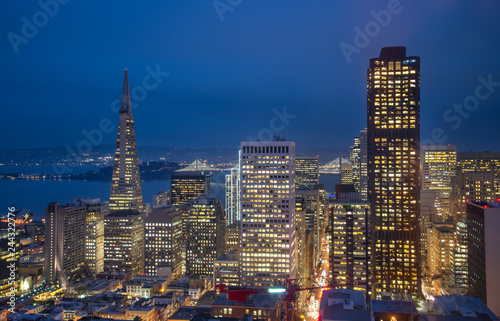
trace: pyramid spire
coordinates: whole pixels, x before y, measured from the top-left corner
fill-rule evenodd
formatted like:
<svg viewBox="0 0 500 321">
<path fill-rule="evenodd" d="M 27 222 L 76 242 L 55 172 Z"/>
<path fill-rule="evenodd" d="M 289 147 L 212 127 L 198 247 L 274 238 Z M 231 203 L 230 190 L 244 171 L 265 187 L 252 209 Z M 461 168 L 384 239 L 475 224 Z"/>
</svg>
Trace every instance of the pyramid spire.
<svg viewBox="0 0 500 321">
<path fill-rule="evenodd" d="M 143 205 L 141 185 L 135 134 L 134 123 L 132 112 L 129 83 L 128 78 L 128 71 L 125 70 L 121 107 L 119 111 L 119 123 L 114 163 L 110 197 L 110 210 L 135 210 L 141 212 L 143 211 Z"/>
<path fill-rule="evenodd" d="M 122 96 L 120 112 L 126 112 L 131 111 L 132 107 L 131 99 L 129 82 L 128 75 L 128 71 L 129 70 L 125 69 L 124 78 L 123 88 L 122 92 Z"/>
</svg>

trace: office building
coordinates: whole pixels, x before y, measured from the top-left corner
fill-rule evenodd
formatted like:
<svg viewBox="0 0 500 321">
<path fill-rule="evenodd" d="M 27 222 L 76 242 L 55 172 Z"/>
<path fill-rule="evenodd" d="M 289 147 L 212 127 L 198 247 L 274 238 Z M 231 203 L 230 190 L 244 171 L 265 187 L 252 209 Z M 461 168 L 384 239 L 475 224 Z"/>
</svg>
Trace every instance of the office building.
<svg viewBox="0 0 500 321">
<path fill-rule="evenodd" d="M 240 198 L 240 181 L 239 168 L 232 168 L 230 174 L 225 176 L 226 202 L 226 224 L 230 225 L 241 219 Z"/>
<path fill-rule="evenodd" d="M 312 259 L 316 262 L 318 261 L 321 254 L 321 246 L 324 233 L 326 220 L 325 209 L 325 191 L 324 184 L 318 184 L 316 185 L 303 185 L 298 188 L 295 193 L 296 199 L 299 198 L 304 200 L 305 220 L 305 225 L 307 228 L 312 230 L 314 239 L 315 255 Z"/>
<path fill-rule="evenodd" d="M 213 283 L 214 287 L 220 284 L 224 284 L 230 286 L 240 286 L 241 275 L 240 272 L 239 255 L 237 250 L 233 250 L 221 255 L 214 261 L 213 268 Z"/>
<path fill-rule="evenodd" d="M 171 192 L 169 190 L 165 190 L 157 193 L 158 194 L 153 196 L 153 200 L 152 207 L 154 208 L 161 207 L 172 204 L 171 196 Z"/>
<path fill-rule="evenodd" d="M 133 115 L 128 76 L 128 71 L 125 70 L 123 89 L 122 94 L 121 107 L 119 110 L 119 123 L 111 186 L 110 201 L 109 207 L 111 211 L 118 210 L 134 210 L 142 213 L 144 209 L 139 168 Z"/>
<path fill-rule="evenodd" d="M 295 183 L 296 189 L 303 185 L 314 185 L 319 184 L 319 161 L 317 156 L 304 156 L 300 155 L 295 157 Z"/>
<path fill-rule="evenodd" d="M 109 214 L 109 202 L 98 199 L 77 199 L 73 202 L 85 207 L 87 210 L 86 216 L 85 235 L 85 264 L 90 273 L 94 276 L 104 271 L 104 217 Z"/>
<path fill-rule="evenodd" d="M 354 137 L 354 143 L 350 148 L 350 160 L 352 168 L 352 183 L 355 187 L 356 191 L 360 191 L 360 186 L 361 164 L 361 138 L 359 137 Z"/>
<path fill-rule="evenodd" d="M 495 189 L 494 184 L 495 174 L 491 171 L 464 171 L 460 170 L 457 175 L 457 183 L 455 187 L 456 191 L 454 194 L 455 204 L 455 220 L 458 221 L 467 217 L 465 211 L 467 202 L 491 202 L 495 200 Z"/>
<path fill-rule="evenodd" d="M 182 273 L 182 242 L 181 219 L 181 213 L 173 206 L 165 205 L 161 207 L 154 208 L 150 214 L 145 219 L 145 273 L 152 276 L 157 275 L 158 270 L 166 267 L 170 267 L 173 275 L 180 276 Z"/>
<path fill-rule="evenodd" d="M 45 256 L 44 277 L 48 284 L 52 284 L 59 283 L 64 286 L 69 283 L 72 283 L 78 280 L 80 273 L 84 271 L 85 257 L 85 229 L 87 210 L 85 206 L 77 206 L 70 204 L 61 207 L 59 203 L 49 203 L 45 211 L 45 239 L 44 252 Z"/>
<path fill-rule="evenodd" d="M 226 226 L 225 233 L 226 240 L 225 243 L 225 247 L 226 253 L 230 251 L 235 250 L 239 252 L 241 248 L 240 241 L 241 243 L 241 223 L 238 221 Z"/>
<path fill-rule="evenodd" d="M 210 194 L 210 175 L 198 174 L 177 174 L 171 176 L 171 183 L 172 205 L 178 205 L 183 204 L 200 197 L 204 195 L 209 196 Z"/>
<path fill-rule="evenodd" d="M 494 173 L 494 181 L 495 197 L 500 199 L 500 152 L 461 152 L 457 154 L 457 163 L 458 169 L 462 172 L 490 172 Z"/>
<path fill-rule="evenodd" d="M 187 236 L 186 245 L 186 274 L 193 275 L 211 275 L 213 272 L 213 263 L 220 255 L 224 253 L 225 245 L 225 222 L 224 211 L 220 200 L 215 198 L 209 198 L 204 196 L 193 201 L 188 214 L 186 225 L 186 232 Z"/>
<path fill-rule="evenodd" d="M 452 183 L 456 174 L 456 169 L 457 155 L 455 146 L 435 145 L 423 145 L 421 151 L 422 155 L 421 159 L 422 167 L 422 190 L 434 190 L 439 191 L 440 195 L 441 205 L 440 212 L 444 219 L 452 218 Z"/>
<path fill-rule="evenodd" d="M 451 272 L 452 284 L 457 287 L 465 289 L 467 288 L 468 270 L 468 242 L 466 220 L 464 219 L 455 224 L 456 233 L 455 240 L 456 244 L 452 252 Z"/>
<path fill-rule="evenodd" d="M 468 295 L 478 298 L 484 302 L 495 314 L 500 315 L 500 277 L 499 273 L 500 269 L 500 235 L 498 232 L 500 229 L 500 202 L 468 202 L 466 206 L 467 222 L 468 250 Z"/>
<path fill-rule="evenodd" d="M 137 211 L 129 210 L 121 210 L 112 212 L 104 218 L 104 273 L 108 274 L 125 275 L 141 274 L 144 273 L 144 214 Z"/>
<path fill-rule="evenodd" d="M 368 113 L 367 117 L 368 167 L 368 197 L 371 203 L 372 227 L 373 231 L 372 242 L 372 289 L 376 295 L 385 292 L 403 292 L 417 296 L 421 294 L 419 238 L 420 168 L 420 57 L 406 57 L 406 47 L 386 47 L 381 50 L 379 57 L 370 59 L 370 66 L 368 70 L 367 99 Z"/>
<path fill-rule="evenodd" d="M 360 132 L 360 163 L 359 168 L 360 166 L 359 183 L 359 189 L 358 191 L 360 195 L 361 200 L 366 201 L 368 200 L 368 181 L 367 158 L 367 130 L 365 129 Z"/>
<path fill-rule="evenodd" d="M 330 250 L 330 267 L 332 275 L 336 275 L 336 281 L 340 284 L 346 284 L 343 288 L 354 290 L 363 291 L 368 295 L 370 276 L 371 235 L 370 220 L 370 203 L 363 201 L 359 198 L 359 193 L 355 192 L 351 195 L 344 197 L 342 192 L 336 194 L 338 199 L 332 203 L 330 207 L 332 224 L 331 233 L 332 244 Z"/>
<path fill-rule="evenodd" d="M 428 230 L 428 250 L 427 255 L 429 268 L 435 293 L 441 294 L 441 288 L 448 288 L 451 284 L 451 271 L 452 251 L 455 246 L 455 231 L 452 224 L 446 224 L 442 223 L 440 224 L 433 224 Z"/>
<path fill-rule="evenodd" d="M 249 286 L 268 287 L 279 284 L 283 285 L 286 278 L 295 278 L 297 269 L 297 246 L 295 222 L 295 143 L 276 137 L 275 141 L 241 142 L 241 204 L 242 216 L 241 220 L 242 246 L 241 258 L 242 274 L 242 286 Z"/>
</svg>

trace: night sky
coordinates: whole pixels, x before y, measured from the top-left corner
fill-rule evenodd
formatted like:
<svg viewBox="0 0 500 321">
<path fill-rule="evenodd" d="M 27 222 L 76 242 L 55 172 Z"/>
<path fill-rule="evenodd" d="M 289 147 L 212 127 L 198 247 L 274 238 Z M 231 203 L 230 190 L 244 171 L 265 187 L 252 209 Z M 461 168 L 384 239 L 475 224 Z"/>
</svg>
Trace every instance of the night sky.
<svg viewBox="0 0 500 321">
<path fill-rule="evenodd" d="M 415 1 L 340 1 L 324 0 L 306 1 L 220 0 L 190 1 L 60 1 L 67 4 L 47 5 L 48 15 L 36 1 L 2 1 L 0 9 L 0 88 L 2 112 L 0 119 L 0 149 L 75 146 L 85 137 L 82 131 L 98 128 L 101 120 L 107 118 L 118 124 L 118 115 L 110 109 L 115 99 L 120 98 L 124 69 L 128 68 L 132 91 L 136 93 L 134 113 L 138 145 L 189 147 L 222 147 L 235 148 L 248 137 L 266 138 L 273 128 L 276 133 L 296 142 L 298 148 L 346 148 L 366 125 L 366 71 L 369 59 L 377 56 L 383 46 L 407 46 L 407 55 L 421 56 L 421 138 L 429 143 L 434 129 L 436 143 L 455 144 L 459 151 L 499 150 L 500 116 L 500 1 L 455 1 L 449 0 Z M 282 113 L 285 106 L 288 113 L 296 117 L 273 122 L 276 110 Z M 473 111 L 457 114 L 452 107 L 465 102 Z M 116 140 L 116 130 L 103 135 L 103 143 L 110 144 Z M 355 49 L 346 58 L 340 47 Z M 361 30 L 371 35 L 356 37 L 356 30 Z"/>
</svg>

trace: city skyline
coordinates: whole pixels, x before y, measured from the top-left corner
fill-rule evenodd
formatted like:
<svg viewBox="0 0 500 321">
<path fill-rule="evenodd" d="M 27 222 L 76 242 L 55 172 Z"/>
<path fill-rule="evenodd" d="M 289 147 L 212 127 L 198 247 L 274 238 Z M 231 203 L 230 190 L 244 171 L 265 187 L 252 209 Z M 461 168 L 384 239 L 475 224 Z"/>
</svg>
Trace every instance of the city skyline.
<svg viewBox="0 0 500 321">
<path fill-rule="evenodd" d="M 116 8 L 104 4 L 94 23 L 86 30 L 78 26 L 81 17 L 94 12 L 91 4 L 67 3 L 58 7 L 58 11 L 29 38 L 23 36 L 23 24 L 43 9 L 36 4 L 20 7 L 11 3 L 2 30 L 6 36 L 0 46 L 7 58 L 0 65 L 7 109 L 2 122 L 3 134 L 17 130 L 16 123 L 21 119 L 26 126 L 20 134 L 0 145 L 2 149 L 54 146 L 74 146 L 87 137 L 81 132 L 99 128 L 99 121 L 107 117 L 117 127 L 115 114 L 112 110 L 119 93 L 115 85 L 126 67 L 131 71 L 131 87 L 139 101 L 134 113 L 140 119 L 138 145 L 166 145 L 174 143 L 180 147 L 213 147 L 236 148 L 243 139 L 268 135 L 272 118 L 283 116 L 285 107 L 290 117 L 278 122 L 274 131 L 296 142 L 298 146 L 325 147 L 348 147 L 353 136 L 364 128 L 364 117 L 352 118 L 364 114 L 365 103 L 363 97 L 367 59 L 376 55 L 381 47 L 403 45 L 425 57 L 421 67 L 426 76 L 422 98 L 422 141 L 457 145 L 457 150 L 492 151 L 497 133 L 494 109 L 500 100 L 497 92 L 499 67 L 496 61 L 497 43 L 490 41 L 499 25 L 493 14 L 499 3 L 455 4 L 448 3 L 424 4 L 390 1 L 361 6 L 357 4 L 330 4 L 323 2 L 310 6 L 296 2 L 287 5 L 242 3 L 222 15 L 209 3 L 205 6 L 191 3 L 142 6 L 127 4 Z M 120 28 L 109 28 L 116 21 L 108 15 L 113 8 L 131 21 Z M 350 118 L 351 122 L 337 122 L 330 127 L 327 118 Z M 454 104 L 465 104 L 472 110 L 453 111 Z M 101 144 L 112 144 L 113 135 L 105 133 Z M 27 42 L 12 43 L 13 33 L 24 38 Z M 457 23 L 468 16 L 473 24 Z M 117 53 L 117 49 L 128 50 L 126 55 Z M 50 119 L 52 127 L 43 126 Z M 39 65 L 32 61 L 48 62 Z M 50 64 L 57 58 L 58 65 Z M 365 45 L 358 46 L 365 38 Z"/>
</svg>

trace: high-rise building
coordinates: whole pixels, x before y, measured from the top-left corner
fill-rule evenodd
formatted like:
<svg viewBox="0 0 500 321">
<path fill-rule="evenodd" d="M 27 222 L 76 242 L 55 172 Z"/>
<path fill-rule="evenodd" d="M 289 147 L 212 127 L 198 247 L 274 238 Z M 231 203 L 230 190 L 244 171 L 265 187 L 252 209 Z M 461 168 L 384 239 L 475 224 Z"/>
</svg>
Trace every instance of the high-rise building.
<svg viewBox="0 0 500 321">
<path fill-rule="evenodd" d="M 119 210 L 112 212 L 104 218 L 104 273 L 111 274 L 144 274 L 144 213 L 131 210 Z"/>
<path fill-rule="evenodd" d="M 225 245 L 225 222 L 224 211 L 220 199 L 203 196 L 200 198 L 193 200 L 188 215 L 186 225 L 187 240 L 186 241 L 186 274 L 195 275 L 211 275 L 213 272 L 213 266 L 214 262 L 220 255 L 224 253 Z"/>
<path fill-rule="evenodd" d="M 150 214 L 145 219 L 145 271 L 146 275 L 157 275 L 158 269 L 170 267 L 173 275 L 182 275 L 182 243 L 181 216 L 180 212 L 173 206 L 165 205 L 166 206 L 154 208 Z"/>
<path fill-rule="evenodd" d="M 423 269 L 423 275 L 431 275 L 428 257 L 429 248 L 428 247 L 428 233 L 434 223 L 442 223 L 441 215 L 438 215 L 438 208 L 441 208 L 440 196 L 440 192 L 436 190 L 421 190 L 420 216 L 419 218 L 420 244 L 421 266 Z"/>
<path fill-rule="evenodd" d="M 351 163 L 350 162 L 344 163 L 345 162 L 340 162 L 340 183 L 346 185 L 353 185 L 353 167 Z"/>
<path fill-rule="evenodd" d="M 462 172 L 490 172 L 494 173 L 495 198 L 500 198 L 500 152 L 461 152 L 457 154 L 457 163 L 458 169 Z"/>
<path fill-rule="evenodd" d="M 242 286 L 248 286 L 269 287 L 277 284 L 284 284 L 286 278 L 294 278 L 297 270 L 297 245 L 295 223 L 295 143 L 276 137 L 276 141 L 246 141 L 241 143 L 241 204 L 242 216 L 241 220 L 242 246 L 241 258 L 242 274 Z"/>
<path fill-rule="evenodd" d="M 153 200 L 152 207 L 154 208 L 158 207 L 162 207 L 166 205 L 171 205 L 172 202 L 171 197 L 171 193 L 169 190 L 165 190 L 157 193 L 158 194 L 153 196 Z"/>
<path fill-rule="evenodd" d="M 451 285 L 451 273 L 452 251 L 455 246 L 455 231 L 452 224 L 438 223 L 440 224 L 433 224 L 428 230 L 428 250 L 427 255 L 429 268 L 434 288 L 435 294 L 442 294 L 440 289 L 445 288 Z"/>
<path fill-rule="evenodd" d="M 440 192 L 441 205 L 440 212 L 445 220 L 449 218 L 453 215 L 452 208 L 452 183 L 456 174 L 456 146 L 447 145 L 423 145 L 421 151 L 422 155 L 421 159 L 422 167 L 422 190 L 436 190 Z"/>
<path fill-rule="evenodd" d="M 305 224 L 307 228 L 312 230 L 314 241 L 314 254 L 313 261 L 316 262 L 319 260 L 321 253 L 321 246 L 324 233 L 326 220 L 325 209 L 325 189 L 324 184 L 318 184 L 316 185 L 303 185 L 296 189 L 296 198 L 304 199 L 305 220 Z"/>
<path fill-rule="evenodd" d="M 368 70 L 367 99 L 368 113 L 367 117 L 368 167 L 368 197 L 371 203 L 372 227 L 373 231 L 372 242 L 372 289 L 375 294 L 386 292 L 405 292 L 411 295 L 419 295 L 421 291 L 420 273 L 419 228 L 418 224 L 420 196 L 420 145 L 420 57 L 406 57 L 406 47 L 386 47 L 381 50 L 379 57 L 370 59 L 370 66 Z"/>
<path fill-rule="evenodd" d="M 368 200 L 368 181 L 367 158 L 367 130 L 365 129 L 360 132 L 360 164 L 359 191 L 361 200 L 366 201 Z"/>
<path fill-rule="evenodd" d="M 300 155 L 295 157 L 295 183 L 296 189 L 303 185 L 314 185 L 319 184 L 319 161 L 317 156 L 304 156 Z"/>
<path fill-rule="evenodd" d="M 465 289 L 467 288 L 468 262 L 468 244 L 467 231 L 466 220 L 464 219 L 455 224 L 456 234 L 455 238 L 456 242 L 455 248 L 453 250 L 452 255 L 451 270 L 451 274 L 452 284 L 458 287 Z"/>
<path fill-rule="evenodd" d="M 466 218 L 465 214 L 466 202 L 490 202 L 495 200 L 494 178 L 494 172 L 490 171 L 464 171 L 460 170 L 457 175 L 457 179 L 456 190 L 454 194 L 454 209 L 456 221 Z"/>
<path fill-rule="evenodd" d="M 94 276 L 104 271 L 104 217 L 109 214 L 109 202 L 105 201 L 101 201 L 101 199 L 78 199 L 74 201 L 75 204 L 79 202 L 79 206 L 85 206 L 87 210 L 86 216 L 85 235 L 85 264 L 91 274 Z"/>
<path fill-rule="evenodd" d="M 225 251 L 228 252 L 234 250 L 238 252 L 240 252 L 241 248 L 240 244 L 241 238 L 241 223 L 238 221 L 226 226 L 225 233 L 226 240 L 225 241 Z"/>
<path fill-rule="evenodd" d="M 118 210 L 134 210 L 142 213 L 144 210 L 138 161 L 134 123 L 128 76 L 128 71 L 125 70 L 123 89 L 122 94 L 121 107 L 119 111 L 119 123 L 113 171 L 109 206 L 111 211 Z"/>
<path fill-rule="evenodd" d="M 210 175 L 198 174 L 178 174 L 172 175 L 171 180 L 172 205 L 178 205 L 183 204 L 200 197 L 204 195 L 209 196 L 210 194 Z"/>
<path fill-rule="evenodd" d="M 45 239 L 44 252 L 45 256 L 44 277 L 48 284 L 52 284 L 58 282 L 63 285 L 74 282 L 79 279 L 79 274 L 84 270 L 85 258 L 85 229 L 87 210 L 85 206 L 77 206 L 70 204 L 61 207 L 59 203 L 49 203 L 45 211 Z"/>
<path fill-rule="evenodd" d="M 240 196 L 240 180 L 239 167 L 231 169 L 231 173 L 225 176 L 226 202 L 226 224 L 230 225 L 241 219 Z"/>
<path fill-rule="evenodd" d="M 360 190 L 361 163 L 361 138 L 359 137 L 354 137 L 354 143 L 350 148 L 350 160 L 352 168 L 352 183 L 355 187 L 356 191 Z"/>
<path fill-rule="evenodd" d="M 370 276 L 370 254 L 371 240 L 370 217 L 370 204 L 360 199 L 359 194 L 355 191 L 356 197 L 344 198 L 337 194 L 338 199 L 330 206 L 332 227 L 331 230 L 332 247 L 330 250 L 330 266 L 332 275 L 336 275 L 336 281 L 340 284 L 347 284 L 343 288 L 354 290 L 365 291 L 368 295 Z"/>
<path fill-rule="evenodd" d="M 500 315 L 500 276 L 498 272 L 500 271 L 500 235 L 498 232 L 500 229 L 500 202 L 468 202 L 466 206 L 467 222 L 468 248 L 468 295 L 481 299 L 496 315 Z"/>
</svg>

